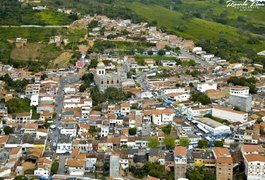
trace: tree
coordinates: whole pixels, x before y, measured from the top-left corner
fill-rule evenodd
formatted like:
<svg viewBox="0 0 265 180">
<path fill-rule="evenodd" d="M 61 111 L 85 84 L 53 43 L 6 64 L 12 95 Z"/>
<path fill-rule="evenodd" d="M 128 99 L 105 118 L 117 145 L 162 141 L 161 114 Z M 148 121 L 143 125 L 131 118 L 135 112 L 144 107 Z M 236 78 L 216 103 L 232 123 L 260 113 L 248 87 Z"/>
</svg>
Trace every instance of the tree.
<svg viewBox="0 0 265 180">
<path fill-rule="evenodd" d="M 199 140 L 198 145 L 199 148 L 203 148 L 208 146 L 209 144 L 209 142 L 207 140 L 203 139 L 201 140 Z"/>
<path fill-rule="evenodd" d="M 148 147 L 151 148 L 158 148 L 160 143 L 159 142 L 157 138 L 158 137 L 151 137 L 150 139 L 149 137 L 148 143 Z"/>
<path fill-rule="evenodd" d="M 9 135 L 9 134 L 13 133 L 13 128 L 9 127 L 11 126 L 6 126 L 4 129 L 4 131 L 5 135 Z"/>
<path fill-rule="evenodd" d="M 82 84 L 79 88 L 80 93 L 81 92 L 84 92 L 86 90 L 87 86 L 84 84 Z"/>
<path fill-rule="evenodd" d="M 192 93 L 191 100 L 195 102 L 199 102 L 203 104 L 204 105 L 210 104 L 211 102 L 210 98 L 205 94 L 200 92 L 198 93 Z"/>
<path fill-rule="evenodd" d="M 48 78 L 47 74 L 44 73 L 43 75 L 42 73 L 41 80 L 46 80 L 44 79 Z"/>
<path fill-rule="evenodd" d="M 165 134 L 169 135 L 171 131 L 171 125 L 170 124 L 168 125 L 167 126 L 162 128 L 162 130 Z"/>
<path fill-rule="evenodd" d="M 59 168 L 59 163 L 57 162 L 55 162 L 52 164 L 51 171 L 53 174 L 56 174 Z"/>
<path fill-rule="evenodd" d="M 223 141 L 219 140 L 218 140 L 214 142 L 214 146 L 217 147 L 223 147 Z"/>
<path fill-rule="evenodd" d="M 129 131 L 130 136 L 131 135 L 135 135 L 137 131 L 137 129 L 135 128 L 130 128 Z"/>
<path fill-rule="evenodd" d="M 163 50 L 159 50 L 158 53 L 159 56 L 161 56 L 165 55 L 165 51 Z"/>
<path fill-rule="evenodd" d="M 13 179 L 16 180 L 27 180 L 29 179 L 25 176 L 21 175 L 19 176 L 17 176 Z"/>
<path fill-rule="evenodd" d="M 172 137 L 166 136 L 168 137 L 165 137 L 163 142 L 164 146 L 166 146 L 168 148 L 173 148 L 175 145 L 175 139 Z"/>
<path fill-rule="evenodd" d="M 180 138 L 179 141 L 179 145 L 182 146 L 187 147 L 189 145 L 190 141 L 188 138 Z"/>
</svg>

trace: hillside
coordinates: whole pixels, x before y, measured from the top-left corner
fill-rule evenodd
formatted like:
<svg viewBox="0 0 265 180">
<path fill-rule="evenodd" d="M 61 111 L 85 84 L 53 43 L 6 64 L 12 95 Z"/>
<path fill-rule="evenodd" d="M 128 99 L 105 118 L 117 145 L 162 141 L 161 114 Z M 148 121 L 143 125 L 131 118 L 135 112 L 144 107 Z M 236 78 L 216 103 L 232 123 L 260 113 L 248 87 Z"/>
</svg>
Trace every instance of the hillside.
<svg viewBox="0 0 265 180">
<path fill-rule="evenodd" d="M 182 0 L 43 0 L 42 4 L 47 6 L 50 9 L 43 11 L 32 11 L 31 5 L 23 5 L 14 0 L 4 0 L 0 2 L 1 11 L 0 16 L 0 24 L 38 24 L 45 25 L 68 24 L 74 21 L 75 17 L 65 14 L 56 12 L 57 8 L 69 8 L 76 12 L 80 13 L 80 17 L 84 14 L 103 14 L 115 19 L 117 17 L 125 19 L 130 19 L 134 22 L 148 21 L 150 25 L 155 25 L 159 27 L 164 31 L 181 36 L 185 38 L 194 40 L 196 44 L 203 47 L 206 51 L 217 55 L 232 61 L 238 61 L 243 57 L 247 57 L 257 62 L 265 62 L 265 60 L 257 56 L 256 53 L 265 49 L 265 25 L 264 18 L 265 14 L 264 7 L 250 11 L 241 11 L 232 7 L 227 8 L 224 0 L 190 0 L 186 1 Z"/>
</svg>

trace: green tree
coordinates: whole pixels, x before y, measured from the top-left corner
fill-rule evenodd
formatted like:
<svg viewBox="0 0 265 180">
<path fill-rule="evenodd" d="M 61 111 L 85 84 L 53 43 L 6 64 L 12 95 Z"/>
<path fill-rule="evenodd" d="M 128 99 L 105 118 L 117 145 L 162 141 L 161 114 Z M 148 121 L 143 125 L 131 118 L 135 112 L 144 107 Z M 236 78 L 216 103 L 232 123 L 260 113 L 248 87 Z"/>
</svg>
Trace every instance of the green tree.
<svg viewBox="0 0 265 180">
<path fill-rule="evenodd" d="M 223 147 L 223 141 L 219 140 L 217 141 L 215 141 L 214 144 L 215 147 Z"/>
<path fill-rule="evenodd" d="M 17 113 L 30 112 L 31 106 L 30 108 L 30 103 L 29 99 L 14 98 L 6 102 L 6 105 L 8 109 L 8 111 L 10 114 Z"/>
<path fill-rule="evenodd" d="M 131 135 L 135 135 L 137 131 L 137 128 L 130 128 L 129 131 L 130 136 Z"/>
<path fill-rule="evenodd" d="M 175 139 L 172 137 L 169 136 L 165 137 L 163 142 L 164 146 L 166 146 L 168 148 L 173 148 L 174 147 L 176 143 L 175 144 Z"/>
<path fill-rule="evenodd" d="M 161 56 L 165 55 L 165 51 L 163 50 L 159 50 L 158 53 L 159 56 Z"/>
<path fill-rule="evenodd" d="M 179 145 L 182 146 L 186 147 L 190 144 L 190 140 L 187 138 L 180 138 L 179 141 Z"/>
<path fill-rule="evenodd" d="M 203 140 L 199 140 L 198 143 L 198 147 L 200 148 L 204 148 L 208 146 L 209 144 L 208 140 L 202 139 Z"/>
<path fill-rule="evenodd" d="M 86 90 L 87 86 L 84 84 L 82 84 L 79 88 L 80 93 L 81 92 L 84 92 Z"/>
<path fill-rule="evenodd" d="M 28 178 L 26 176 L 22 175 L 18 176 L 17 176 L 13 179 L 16 180 L 28 180 Z"/>
<path fill-rule="evenodd" d="M 55 162 L 52 164 L 51 171 L 53 174 L 56 174 L 59 168 L 59 162 Z"/>
<path fill-rule="evenodd" d="M 151 137 L 150 139 L 149 137 L 148 143 L 148 147 L 151 148 L 158 148 L 160 143 L 159 142 L 157 138 L 158 137 Z"/>
<path fill-rule="evenodd" d="M 168 125 L 167 126 L 162 128 L 162 131 L 167 135 L 169 135 L 171 131 L 171 127 L 172 128 L 170 124 Z"/>
<path fill-rule="evenodd" d="M 11 126 L 6 126 L 4 129 L 4 131 L 5 135 L 9 135 L 9 134 L 13 133 L 13 128 L 9 127 Z"/>
</svg>

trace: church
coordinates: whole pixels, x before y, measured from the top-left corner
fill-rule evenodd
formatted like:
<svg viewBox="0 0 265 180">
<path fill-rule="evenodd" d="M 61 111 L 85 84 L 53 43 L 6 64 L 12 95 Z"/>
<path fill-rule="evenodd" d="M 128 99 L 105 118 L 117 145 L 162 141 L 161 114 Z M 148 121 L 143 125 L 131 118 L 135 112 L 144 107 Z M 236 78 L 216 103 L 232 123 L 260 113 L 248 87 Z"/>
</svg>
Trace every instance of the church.
<svg viewBox="0 0 265 180">
<path fill-rule="evenodd" d="M 94 75 L 94 79 L 97 86 L 100 91 L 104 91 L 108 88 L 110 87 L 121 88 L 121 83 L 127 79 L 127 75 L 126 74 L 123 70 L 123 68 L 120 62 L 119 61 L 116 67 L 117 71 L 108 72 L 107 73 L 105 64 L 101 61 L 99 61 L 98 65 L 97 63 L 96 71 Z"/>
</svg>

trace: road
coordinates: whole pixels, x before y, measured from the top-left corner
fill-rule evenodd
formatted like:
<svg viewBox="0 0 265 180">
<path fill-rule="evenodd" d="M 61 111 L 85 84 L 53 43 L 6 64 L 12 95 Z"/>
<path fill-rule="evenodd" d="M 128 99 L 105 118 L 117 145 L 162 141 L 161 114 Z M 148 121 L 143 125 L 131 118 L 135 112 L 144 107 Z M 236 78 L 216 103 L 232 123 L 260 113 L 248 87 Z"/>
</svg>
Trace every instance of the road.
<svg viewBox="0 0 265 180">
<path fill-rule="evenodd" d="M 33 28 L 68 28 L 71 26 L 69 25 L 49 25 L 45 26 L 35 25 L 17 25 L 19 26 L 11 25 L 1 25 L 0 27 L 3 28 L 28 28 L 32 27 Z"/>
<path fill-rule="evenodd" d="M 147 73 L 145 72 L 143 72 L 134 80 L 141 85 L 141 90 L 144 91 L 148 90 L 148 82 L 146 81 L 146 77 Z"/>
<path fill-rule="evenodd" d="M 61 76 L 59 83 L 59 87 L 56 98 L 55 99 L 55 104 L 56 104 L 55 108 L 56 116 L 53 121 L 53 125 L 54 125 L 57 127 L 53 129 L 50 129 L 48 137 L 50 146 L 50 148 L 52 151 L 53 155 L 55 155 L 55 149 L 53 149 L 53 144 L 57 144 L 58 143 L 59 135 L 59 130 L 58 128 L 60 124 L 60 120 L 62 112 L 63 107 L 64 93 L 65 79 L 62 77 Z"/>
<path fill-rule="evenodd" d="M 196 56 L 191 53 L 186 49 L 182 48 L 181 50 L 180 48 L 180 54 L 182 55 L 179 55 L 172 51 L 171 52 L 173 55 L 174 56 L 177 58 L 185 58 L 194 60 L 195 62 L 202 65 L 203 66 L 207 66 L 211 65 L 207 62 L 203 60 L 199 57 Z"/>
</svg>

